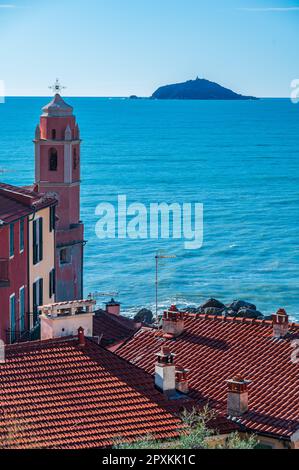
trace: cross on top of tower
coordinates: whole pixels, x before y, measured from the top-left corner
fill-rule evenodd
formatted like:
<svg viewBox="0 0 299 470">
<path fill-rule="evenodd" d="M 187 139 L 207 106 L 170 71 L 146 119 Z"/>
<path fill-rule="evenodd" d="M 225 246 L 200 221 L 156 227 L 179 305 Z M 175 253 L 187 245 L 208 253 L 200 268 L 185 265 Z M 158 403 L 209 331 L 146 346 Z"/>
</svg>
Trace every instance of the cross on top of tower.
<svg viewBox="0 0 299 470">
<path fill-rule="evenodd" d="M 57 77 L 55 83 L 51 86 L 49 86 L 49 90 L 50 88 L 56 95 L 56 93 L 60 93 L 62 90 L 66 88 L 66 87 L 61 85 L 59 80 Z"/>
</svg>

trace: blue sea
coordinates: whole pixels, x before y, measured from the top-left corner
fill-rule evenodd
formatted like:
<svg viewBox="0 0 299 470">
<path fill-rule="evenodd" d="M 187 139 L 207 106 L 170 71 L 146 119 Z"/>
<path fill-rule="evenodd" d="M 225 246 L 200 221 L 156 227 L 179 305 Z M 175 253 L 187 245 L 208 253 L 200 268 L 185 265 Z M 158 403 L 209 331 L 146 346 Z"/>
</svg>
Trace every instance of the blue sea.
<svg viewBox="0 0 299 470">
<path fill-rule="evenodd" d="M 285 307 L 290 315 L 299 320 L 299 287 L 298 282 L 299 260 L 299 106 L 286 99 L 264 99 L 256 101 L 165 101 L 87 98 L 69 98 L 65 100 L 73 105 L 81 129 L 82 147 L 82 219 L 85 224 L 85 236 L 88 241 L 85 251 L 85 294 L 96 291 L 107 293 L 116 291 L 124 312 L 131 314 L 141 307 L 153 307 L 155 300 L 155 255 L 157 251 L 177 256 L 175 259 L 166 259 L 159 265 L 159 307 L 163 308 L 173 302 L 182 305 L 198 305 L 210 297 L 215 297 L 226 303 L 239 298 L 253 302 L 265 314 L 270 314 L 279 307 Z M 183 240 L 149 240 L 113 239 L 99 240 L 94 232 L 98 218 L 94 211 L 100 202 L 116 203 L 118 195 L 126 195 L 128 203 L 139 202 L 146 205 L 157 202 L 204 203 L 204 244 L 199 250 L 185 250 Z M 41 107 L 48 102 L 48 98 L 8 98 L 5 104 L 0 104 L 0 159 L 1 181 L 24 186 L 34 180 L 34 151 L 32 142 Z"/>
</svg>

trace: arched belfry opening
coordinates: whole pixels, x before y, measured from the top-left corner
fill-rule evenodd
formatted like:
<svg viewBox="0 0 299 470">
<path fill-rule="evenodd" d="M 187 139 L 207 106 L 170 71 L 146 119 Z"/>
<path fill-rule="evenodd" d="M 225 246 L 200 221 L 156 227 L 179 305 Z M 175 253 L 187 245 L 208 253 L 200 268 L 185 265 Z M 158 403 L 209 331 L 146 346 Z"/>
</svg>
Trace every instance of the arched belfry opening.
<svg viewBox="0 0 299 470">
<path fill-rule="evenodd" d="M 49 153 L 49 171 L 57 171 L 58 163 L 58 159 L 57 150 L 54 148 L 50 148 Z"/>
</svg>

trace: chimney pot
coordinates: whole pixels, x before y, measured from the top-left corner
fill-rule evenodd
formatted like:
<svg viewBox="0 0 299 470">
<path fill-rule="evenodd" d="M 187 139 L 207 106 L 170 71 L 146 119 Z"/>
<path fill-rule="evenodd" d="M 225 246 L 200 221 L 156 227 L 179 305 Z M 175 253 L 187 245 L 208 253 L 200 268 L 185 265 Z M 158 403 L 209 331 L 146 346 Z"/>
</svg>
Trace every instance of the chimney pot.
<svg viewBox="0 0 299 470">
<path fill-rule="evenodd" d="M 120 315 L 120 303 L 115 301 L 113 298 L 108 302 L 106 304 L 106 311 L 107 313 L 116 315 Z"/>
<path fill-rule="evenodd" d="M 188 381 L 189 370 L 184 368 L 180 366 L 176 366 L 176 390 L 186 395 L 189 391 L 189 379 Z"/>
<path fill-rule="evenodd" d="M 239 417 L 248 411 L 248 385 L 251 381 L 245 380 L 240 374 L 236 374 L 232 379 L 227 380 L 228 389 L 227 412 L 229 416 Z"/>
<path fill-rule="evenodd" d="M 157 356 L 157 361 L 155 367 L 155 383 L 156 387 L 169 397 L 175 395 L 175 368 L 174 359 L 175 355 L 170 352 L 169 348 L 162 346 L 160 352 L 156 354 Z"/>
<path fill-rule="evenodd" d="M 183 333 L 184 329 L 184 316 L 183 312 L 180 312 L 175 305 L 172 305 L 169 310 L 165 311 L 164 312 L 162 322 L 162 326 L 164 334 L 170 334 L 176 337 Z"/>
<path fill-rule="evenodd" d="M 81 327 L 79 327 L 78 330 L 78 337 L 79 345 L 80 347 L 84 347 L 85 345 L 85 340 L 84 329 Z"/>
<path fill-rule="evenodd" d="M 285 310 L 286 309 L 281 308 L 277 310 L 276 314 L 272 314 L 273 328 L 273 337 L 278 338 L 284 338 L 287 334 L 289 329 L 289 325 L 288 316 Z"/>
</svg>

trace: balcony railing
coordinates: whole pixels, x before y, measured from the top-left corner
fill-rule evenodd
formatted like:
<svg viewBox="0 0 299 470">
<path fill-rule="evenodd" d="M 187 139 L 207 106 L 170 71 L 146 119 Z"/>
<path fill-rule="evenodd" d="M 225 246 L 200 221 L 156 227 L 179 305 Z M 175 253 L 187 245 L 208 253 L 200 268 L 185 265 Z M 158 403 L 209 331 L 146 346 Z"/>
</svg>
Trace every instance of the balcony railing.
<svg viewBox="0 0 299 470">
<path fill-rule="evenodd" d="M 18 326 L 18 321 L 15 328 L 9 328 L 5 330 L 6 336 L 6 344 L 10 344 L 18 342 L 23 342 L 39 340 L 40 338 L 40 323 L 38 319 L 32 329 L 24 328 L 22 332 Z M 27 320 L 25 321 L 25 325 L 29 325 L 32 324 L 32 320 L 36 316 L 32 313 L 27 313 Z"/>
<path fill-rule="evenodd" d="M 0 258 L 0 287 L 3 283 L 5 286 L 8 282 L 9 284 L 9 261 L 8 259 Z"/>
</svg>

